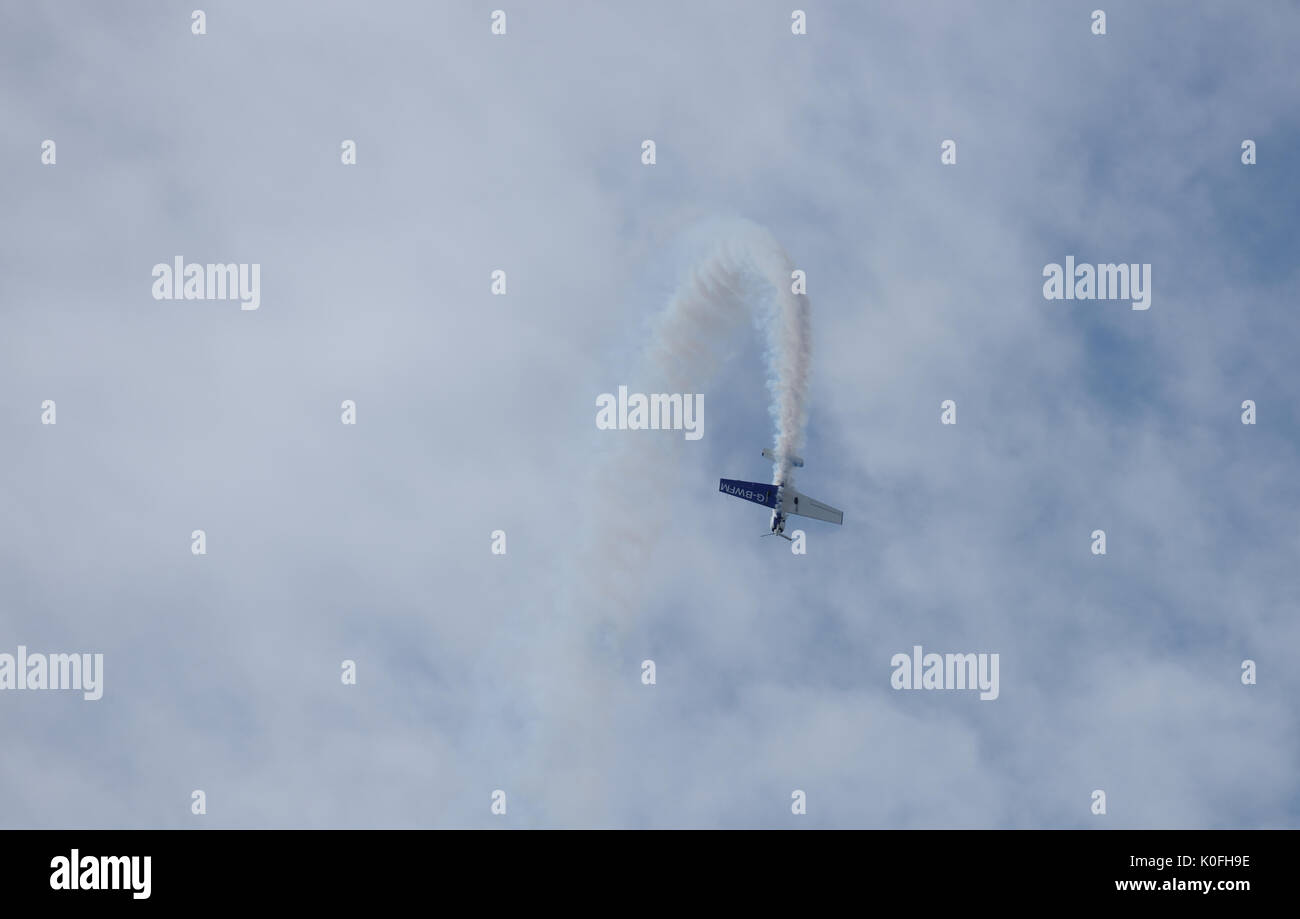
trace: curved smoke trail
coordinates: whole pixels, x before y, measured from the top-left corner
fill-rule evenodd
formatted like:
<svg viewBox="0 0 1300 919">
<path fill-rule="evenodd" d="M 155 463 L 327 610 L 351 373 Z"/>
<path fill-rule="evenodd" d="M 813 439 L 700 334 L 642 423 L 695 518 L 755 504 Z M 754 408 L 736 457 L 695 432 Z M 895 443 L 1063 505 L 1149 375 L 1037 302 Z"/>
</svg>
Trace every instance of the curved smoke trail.
<svg viewBox="0 0 1300 919">
<path fill-rule="evenodd" d="M 538 790 L 562 824 L 609 825 L 618 801 L 612 769 L 621 754 L 617 728 L 634 692 L 641 656 L 630 639 L 646 606 L 665 596 L 661 573 L 650 561 L 668 533 L 666 494 L 681 491 L 680 475 L 674 472 L 683 450 L 692 448 L 683 438 L 626 432 L 603 443 L 609 450 L 594 470 L 591 485 L 574 490 L 584 496 L 589 513 L 586 546 L 573 560 L 578 567 L 559 594 L 556 627 L 540 660 L 535 691 L 546 725 L 534 779 L 546 785 Z M 729 221 L 704 227 L 707 248 L 664 309 L 654 320 L 639 374 L 631 381 L 656 392 L 703 393 L 718 371 L 746 316 L 763 335 L 775 454 L 774 482 L 793 482 L 790 458 L 802 447 L 811 354 L 808 298 L 791 290 L 793 263 L 767 229 L 747 221 Z"/>
<path fill-rule="evenodd" d="M 774 483 L 794 481 L 789 458 L 801 448 L 806 418 L 806 402 L 811 356 L 810 310 L 807 295 L 792 293 L 794 264 L 770 232 L 753 222 L 736 221 L 726 224 L 726 235 L 693 271 L 660 316 L 648 354 L 651 364 L 672 382 L 703 384 L 715 371 L 708 359 L 712 342 L 746 305 L 752 308 L 754 324 L 765 337 L 770 412 L 774 422 L 773 448 L 779 459 L 774 465 Z"/>
<path fill-rule="evenodd" d="M 793 262 L 768 230 L 750 221 L 709 222 L 694 235 L 705 240 L 702 253 L 661 313 L 651 323 L 649 340 L 635 381 L 653 392 L 705 393 L 716 376 L 747 316 L 763 337 L 770 414 L 773 421 L 773 483 L 794 483 L 791 459 L 802 448 L 811 357 L 810 309 L 807 295 L 792 293 Z M 665 530 L 665 493 L 682 488 L 674 469 L 687 446 L 680 438 L 623 433 L 615 436 L 588 492 L 593 499 L 589 549 L 580 587 L 594 594 L 575 603 L 579 610 L 594 611 L 605 631 L 617 634 L 635 611 L 636 603 L 654 589 L 640 583 L 641 568 Z"/>
</svg>

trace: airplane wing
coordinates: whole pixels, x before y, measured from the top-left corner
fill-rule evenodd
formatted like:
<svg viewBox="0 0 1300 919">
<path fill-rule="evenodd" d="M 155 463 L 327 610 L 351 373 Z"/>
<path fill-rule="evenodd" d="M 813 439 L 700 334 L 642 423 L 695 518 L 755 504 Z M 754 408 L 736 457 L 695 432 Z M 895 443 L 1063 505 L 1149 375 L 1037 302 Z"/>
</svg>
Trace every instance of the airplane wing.
<svg viewBox="0 0 1300 919">
<path fill-rule="evenodd" d="M 777 486 L 769 484 L 763 484 L 738 480 L 720 479 L 720 491 L 740 498 L 772 508 L 776 506 L 778 491 Z"/>
<path fill-rule="evenodd" d="M 842 525 L 843 519 L 843 512 L 796 491 L 785 499 L 783 510 L 789 514 L 802 516 Z"/>
</svg>

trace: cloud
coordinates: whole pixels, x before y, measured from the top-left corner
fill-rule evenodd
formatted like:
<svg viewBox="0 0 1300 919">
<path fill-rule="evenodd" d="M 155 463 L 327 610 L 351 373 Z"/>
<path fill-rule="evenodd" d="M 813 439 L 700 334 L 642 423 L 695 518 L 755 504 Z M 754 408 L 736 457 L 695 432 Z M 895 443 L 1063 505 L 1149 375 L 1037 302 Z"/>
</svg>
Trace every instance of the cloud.
<svg viewBox="0 0 1300 919">
<path fill-rule="evenodd" d="M 706 2 L 639 9 L 520 9 L 499 41 L 487 32 L 487 10 L 391 5 L 360 23 L 345 3 L 209 9 L 209 35 L 190 36 L 187 10 L 130 5 L 117 15 L 21 13 L 2 37 L 9 185 L 2 236 L 0 378 L 7 449 L 0 454 L 0 576 L 8 644 L 105 653 L 105 698 L 94 704 L 39 693 L 4 700 L 0 728 L 22 744 L 0 774 L 0 810 L 9 826 L 190 826 L 189 791 L 206 789 L 212 826 L 1097 826 L 1296 826 L 1291 779 L 1268 764 L 1296 759 L 1292 558 L 1296 555 L 1294 284 L 1289 57 L 1300 29 L 1295 10 L 1197 11 L 1166 4 L 1113 16 L 1105 39 L 1089 35 L 1086 14 L 1016 3 L 974 9 L 809 7 L 809 35 L 790 36 L 787 9 Z M 757 539 L 763 514 L 716 494 L 716 477 L 763 475 L 757 451 L 769 437 L 761 338 L 741 324 L 718 351 L 703 441 L 662 443 L 667 482 L 629 483 L 617 532 L 590 529 L 601 472 L 625 445 L 593 427 L 594 396 L 621 382 L 682 277 L 691 225 L 736 214 L 768 227 L 809 279 L 814 363 L 801 487 L 846 511 L 842 530 L 809 523 L 807 557 Z M 889 656 L 918 642 L 940 651 L 999 651 L 1003 690 L 997 702 L 889 690 Z M 1040 268 L 1065 256 L 1153 263 L 1153 308 L 1042 300 Z M 175 257 L 262 264 L 262 307 L 151 300 L 150 266 Z M 626 578 L 591 568 L 594 537 L 605 538 Z M 37 165 L 42 138 L 58 140 L 58 166 Z M 1259 166 L 1239 166 L 1239 142 L 1260 142 Z M 958 140 L 958 166 L 939 166 L 941 139 Z M 1240 685 L 1240 660 L 1258 660 L 1260 684 Z M 1087 812 L 1095 787 L 1108 789 L 1107 818 Z M 209 555 L 189 555 L 191 529 L 208 531 Z M 338 424 L 341 399 L 358 402 L 356 428 Z M 506 819 L 488 813 L 494 788 L 510 794 Z M 338 164 L 342 139 L 358 141 L 358 166 Z M 1244 398 L 1260 403 L 1257 427 L 1237 421 Z M 792 789 L 808 791 L 807 817 L 789 815 Z M 39 425 L 41 400 L 57 400 L 59 424 Z M 958 402 L 958 425 L 938 424 L 940 401 Z M 338 683 L 342 659 L 358 661 L 357 686 Z M 508 271 L 509 294 L 491 296 L 490 271 Z M 491 556 L 489 533 L 507 530 L 508 555 Z M 1088 552 L 1096 527 L 1107 529 L 1108 556 Z M 644 138 L 657 140 L 658 165 L 639 164 Z M 658 684 L 640 685 L 643 658 L 657 660 Z"/>
</svg>

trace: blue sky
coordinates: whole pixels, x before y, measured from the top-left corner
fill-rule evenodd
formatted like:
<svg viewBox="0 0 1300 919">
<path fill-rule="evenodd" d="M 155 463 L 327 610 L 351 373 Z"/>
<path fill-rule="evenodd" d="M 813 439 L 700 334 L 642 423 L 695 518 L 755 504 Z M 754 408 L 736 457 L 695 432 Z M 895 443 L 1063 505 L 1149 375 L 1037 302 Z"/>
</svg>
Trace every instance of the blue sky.
<svg viewBox="0 0 1300 919">
<path fill-rule="evenodd" d="M 8 826 L 1296 827 L 1297 522 L 1295 73 L 1300 11 L 1286 3 L 1115 5 L 1104 38 L 1089 32 L 1090 3 L 806 3 L 808 35 L 790 35 L 790 3 L 376 5 L 207 3 L 208 35 L 190 35 L 188 4 L 11 8 L 4 13 L 0 385 L 3 409 L 0 648 L 103 651 L 106 695 L 95 704 L 58 692 L 0 694 L 0 727 L 16 752 L 0 763 L 0 818 Z M 766 513 L 716 493 L 718 476 L 764 479 L 770 433 L 759 341 L 744 323 L 718 341 L 719 371 L 704 380 L 706 437 L 630 443 L 593 425 L 598 393 L 655 388 L 640 358 L 648 325 L 673 295 L 705 226 L 735 216 L 766 225 L 809 277 L 815 356 L 802 490 L 845 510 L 843 529 L 810 522 L 806 557 L 760 539 Z M 1000 653 L 1001 697 L 890 690 L 890 656 L 912 648 Z M 262 306 L 152 300 L 150 268 L 175 257 L 262 264 Z M 1042 299 L 1042 266 L 1066 259 L 1152 263 L 1152 306 Z M 492 269 L 508 270 L 508 296 L 489 295 Z M 192 529 L 207 530 L 209 555 L 189 554 Z M 489 34 L 489 13 L 507 9 L 508 35 Z M 358 141 L 357 166 L 338 163 L 343 138 Z M 358 425 L 339 424 L 340 400 L 357 401 Z M 958 141 L 957 165 L 939 165 L 942 139 Z M 43 139 L 57 140 L 58 165 L 39 165 Z M 958 402 L 958 425 L 939 425 L 942 400 Z M 358 685 L 340 685 L 341 660 L 357 661 Z M 58 425 L 40 425 L 42 400 L 57 400 Z M 1107 530 L 1107 556 L 1088 551 L 1093 529 Z M 1240 164 L 1242 139 L 1258 143 L 1258 165 Z M 507 556 L 489 554 L 494 529 L 508 532 Z M 190 814 L 191 790 L 207 792 L 208 815 Z M 791 790 L 807 791 L 808 814 L 790 814 Z M 640 164 L 642 139 L 657 141 L 657 165 Z M 642 659 L 657 661 L 657 685 L 640 684 Z M 1239 423 L 1244 398 L 1258 403 L 1257 425 Z M 1258 685 L 1240 684 L 1245 658 L 1258 662 Z M 496 788 L 509 795 L 504 818 L 488 812 Z M 1089 812 L 1093 789 L 1107 791 L 1107 815 Z"/>
</svg>

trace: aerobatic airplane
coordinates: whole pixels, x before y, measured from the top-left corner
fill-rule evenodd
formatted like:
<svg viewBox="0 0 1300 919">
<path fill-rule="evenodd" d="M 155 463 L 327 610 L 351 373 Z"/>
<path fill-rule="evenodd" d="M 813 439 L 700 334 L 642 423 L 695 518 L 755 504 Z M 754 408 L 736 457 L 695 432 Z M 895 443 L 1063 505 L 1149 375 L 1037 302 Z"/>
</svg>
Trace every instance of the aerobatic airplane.
<svg viewBox="0 0 1300 919">
<path fill-rule="evenodd" d="M 790 540 L 783 532 L 787 515 L 797 515 L 825 521 L 839 525 L 844 521 L 842 512 L 801 493 L 783 482 L 774 485 L 720 478 L 720 491 L 771 508 L 772 512 L 770 532 L 762 535 L 777 535 Z M 805 463 L 800 457 L 790 456 L 790 462 L 793 467 L 802 467 Z M 764 449 L 761 455 L 774 461 L 779 458 L 771 449 Z"/>
</svg>

